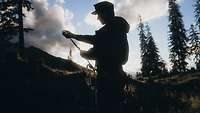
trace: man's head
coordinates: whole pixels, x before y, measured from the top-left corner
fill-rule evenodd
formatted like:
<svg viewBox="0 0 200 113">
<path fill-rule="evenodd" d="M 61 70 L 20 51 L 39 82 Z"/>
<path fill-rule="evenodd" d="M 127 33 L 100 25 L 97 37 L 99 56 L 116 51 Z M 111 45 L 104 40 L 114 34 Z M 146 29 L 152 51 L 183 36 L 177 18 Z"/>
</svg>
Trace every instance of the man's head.
<svg viewBox="0 0 200 113">
<path fill-rule="evenodd" d="M 114 12 L 114 5 L 112 3 L 105 1 L 98 3 L 94 5 L 95 9 L 94 13 L 93 11 L 92 14 L 97 15 L 98 15 L 98 17 L 99 21 L 103 24 L 105 24 L 112 20 L 115 15 Z"/>
</svg>

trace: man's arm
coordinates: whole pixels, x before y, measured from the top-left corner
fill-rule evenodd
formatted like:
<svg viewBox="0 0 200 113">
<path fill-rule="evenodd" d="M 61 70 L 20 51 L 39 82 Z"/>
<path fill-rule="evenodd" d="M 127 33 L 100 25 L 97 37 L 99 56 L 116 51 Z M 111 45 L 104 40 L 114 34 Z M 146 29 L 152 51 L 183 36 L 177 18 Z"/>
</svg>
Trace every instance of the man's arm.
<svg viewBox="0 0 200 113">
<path fill-rule="evenodd" d="M 63 33 L 63 35 L 67 38 L 72 38 L 77 40 L 80 41 L 91 44 L 94 44 L 95 42 L 95 35 L 78 35 L 74 34 L 69 31 L 64 30 Z"/>
<path fill-rule="evenodd" d="M 74 38 L 75 39 L 79 41 L 86 42 L 84 43 L 94 44 L 95 42 L 95 35 L 75 35 Z"/>
</svg>

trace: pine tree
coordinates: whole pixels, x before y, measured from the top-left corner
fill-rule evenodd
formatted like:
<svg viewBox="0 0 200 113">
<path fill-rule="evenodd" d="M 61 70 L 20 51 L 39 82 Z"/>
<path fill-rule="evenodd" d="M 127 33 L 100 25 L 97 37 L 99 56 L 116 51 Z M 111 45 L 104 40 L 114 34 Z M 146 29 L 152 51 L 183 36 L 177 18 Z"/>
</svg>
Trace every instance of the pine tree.
<svg viewBox="0 0 200 113">
<path fill-rule="evenodd" d="M 148 68 L 147 59 L 148 61 L 147 54 L 147 49 L 146 51 L 147 47 L 147 41 L 146 43 L 147 39 L 146 34 L 145 35 L 144 25 L 140 16 L 140 22 L 138 26 L 139 35 L 140 45 L 141 60 L 142 67 L 141 68 L 142 75 L 146 77 L 147 75 L 148 77 Z"/>
<path fill-rule="evenodd" d="M 195 0 L 194 11 L 196 23 L 195 23 L 198 27 L 198 32 L 200 32 L 200 0 Z M 200 39 L 198 40 L 197 40 L 197 36 L 194 36 L 193 35 L 193 39 L 197 41 L 196 43 L 196 45 L 194 42 L 193 47 L 196 49 L 192 49 L 197 51 L 195 53 L 193 50 L 193 54 L 195 54 L 195 60 L 194 58 L 196 66 L 199 71 L 200 69 L 200 64 L 199 57 L 198 53 L 200 52 L 200 47 L 198 50 L 197 47 L 198 49 L 198 44 L 197 43 L 198 43 Z M 191 35 L 190 37 L 190 42 L 191 40 Z M 200 34 L 195 34 L 198 35 Z M 190 30 L 192 30 L 191 28 Z M 197 32 L 196 30 L 195 32 Z M 194 31 L 193 34 L 194 35 Z M 190 34 L 192 34 L 191 32 Z"/>
<path fill-rule="evenodd" d="M 141 16 L 140 18 L 140 22 L 138 26 L 139 36 L 140 44 L 141 60 L 142 67 L 141 68 L 142 76 L 144 77 L 148 77 L 150 79 L 152 76 L 157 75 L 162 73 L 162 71 L 166 71 L 165 68 L 166 70 L 164 63 L 161 59 L 159 54 L 157 53 L 159 52 L 154 40 L 148 24 L 145 27 L 144 24 L 142 21 Z"/>
<path fill-rule="evenodd" d="M 195 16 L 196 24 L 197 25 L 199 30 L 200 30 L 200 0 L 195 0 L 194 8 L 194 12 Z"/>
<path fill-rule="evenodd" d="M 146 33 L 147 38 L 146 43 L 147 41 L 147 49 L 146 47 L 147 53 L 147 59 L 148 69 L 148 73 L 150 76 L 157 75 L 161 73 L 160 64 L 161 63 L 160 56 L 158 53 L 159 52 L 157 47 L 156 46 L 156 45 L 151 32 L 150 29 L 150 27 L 147 23 L 146 28 L 147 35 Z"/>
<path fill-rule="evenodd" d="M 183 24 L 182 16 L 179 10 L 179 6 L 176 2 L 176 0 L 169 0 L 169 33 L 169 37 L 170 45 L 169 43 L 170 51 L 170 58 L 172 65 L 172 71 L 175 72 L 185 72 L 188 63 L 186 62 L 187 52 L 187 38 L 185 33 L 186 31 L 184 27 L 184 22 Z"/>
<path fill-rule="evenodd" d="M 194 59 L 196 66 L 197 69 L 200 69 L 200 39 L 198 31 L 197 31 L 195 26 L 193 25 L 192 24 L 189 30 L 189 53 L 192 55 L 194 55 Z"/>
<path fill-rule="evenodd" d="M 23 53 L 24 45 L 24 31 L 28 31 L 31 29 L 25 28 L 23 26 L 23 16 L 26 16 L 23 13 L 22 9 L 24 8 L 28 11 L 32 10 L 33 9 L 31 5 L 32 2 L 29 0 L 2 0 L 0 3 L 0 34 L 1 38 L 0 40 L 4 42 L 7 42 L 15 36 L 18 35 L 19 37 L 19 47 L 21 55 Z"/>
<path fill-rule="evenodd" d="M 15 18 L 17 18 L 15 14 L 12 13 L 17 11 L 15 7 L 12 7 L 14 3 L 10 1 L 4 0 L 2 0 L 0 3 L 0 34 L 1 38 L 0 40 L 2 41 L 6 41 L 12 39 L 12 36 L 17 34 L 17 31 L 15 23 L 17 23 L 17 19 Z M 13 8 L 8 8 L 11 7 Z"/>
</svg>

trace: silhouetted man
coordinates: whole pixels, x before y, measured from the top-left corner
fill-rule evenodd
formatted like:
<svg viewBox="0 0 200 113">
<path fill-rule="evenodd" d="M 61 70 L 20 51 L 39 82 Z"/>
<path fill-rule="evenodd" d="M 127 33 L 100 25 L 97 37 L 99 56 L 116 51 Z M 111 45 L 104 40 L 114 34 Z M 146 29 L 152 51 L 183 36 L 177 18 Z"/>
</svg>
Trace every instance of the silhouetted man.
<svg viewBox="0 0 200 113">
<path fill-rule="evenodd" d="M 81 56 L 87 59 L 92 60 L 96 60 L 97 72 L 97 112 L 100 113 L 118 113 L 120 109 L 120 104 L 122 85 L 122 77 L 124 74 L 123 70 L 122 65 L 126 63 L 128 59 L 129 47 L 128 48 L 127 34 L 129 31 L 129 25 L 126 20 L 121 17 L 119 17 L 115 16 L 114 11 L 114 7 L 112 3 L 108 2 L 104 1 L 106 2 L 101 2 L 94 5 L 95 9 L 95 11 L 91 13 L 98 16 L 98 20 L 104 25 L 103 27 L 96 31 L 95 35 L 76 35 L 68 31 L 63 31 L 63 35 L 67 38 L 73 38 L 77 40 L 85 42 L 93 45 L 93 48 L 92 48 L 87 51 L 81 51 Z"/>
</svg>

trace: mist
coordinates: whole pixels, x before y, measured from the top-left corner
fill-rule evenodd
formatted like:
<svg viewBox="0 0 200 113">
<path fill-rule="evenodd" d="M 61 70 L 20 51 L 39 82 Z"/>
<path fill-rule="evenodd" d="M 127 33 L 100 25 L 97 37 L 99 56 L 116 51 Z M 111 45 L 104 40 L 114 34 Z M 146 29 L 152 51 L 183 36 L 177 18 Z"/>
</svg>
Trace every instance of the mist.
<svg viewBox="0 0 200 113">
<path fill-rule="evenodd" d="M 73 13 L 63 7 L 64 5 L 64 1 L 62 0 L 56 0 L 54 4 L 52 5 L 48 4 L 48 0 L 34 0 L 33 3 L 34 10 L 31 12 L 25 12 L 26 16 L 24 23 L 26 27 L 33 28 L 34 30 L 25 34 L 25 42 L 26 46 L 33 46 L 37 47 L 54 55 L 59 56 L 65 56 L 60 54 L 67 54 L 66 52 L 70 49 L 71 49 L 75 48 L 69 39 L 65 39 L 62 35 L 62 30 L 65 29 L 72 31 L 76 31 L 71 21 L 73 18 Z M 62 52 L 58 52 L 57 50 L 62 50 Z"/>
</svg>

